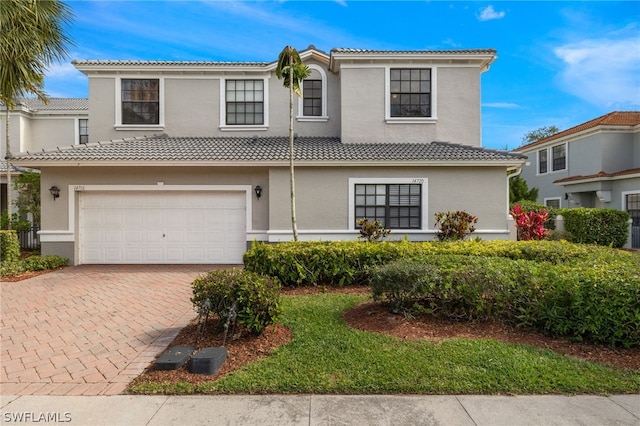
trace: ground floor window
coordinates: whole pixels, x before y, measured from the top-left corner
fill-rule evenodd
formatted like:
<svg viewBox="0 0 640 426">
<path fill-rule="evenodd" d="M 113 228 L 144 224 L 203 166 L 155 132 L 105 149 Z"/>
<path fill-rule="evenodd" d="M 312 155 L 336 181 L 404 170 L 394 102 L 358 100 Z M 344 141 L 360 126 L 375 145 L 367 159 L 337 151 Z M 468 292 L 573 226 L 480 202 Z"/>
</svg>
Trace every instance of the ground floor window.
<svg viewBox="0 0 640 426">
<path fill-rule="evenodd" d="M 377 219 L 385 228 L 394 229 L 422 229 L 422 184 L 383 184 L 365 183 L 367 184 L 356 184 L 354 189 L 355 197 L 354 204 L 356 221 L 365 218 L 372 221 Z"/>
<path fill-rule="evenodd" d="M 561 202 L 560 197 L 556 198 L 546 198 L 544 201 L 545 206 L 548 207 L 555 209 L 559 209 L 561 206 L 560 207 Z"/>
<path fill-rule="evenodd" d="M 640 192 L 635 194 L 627 194 L 625 199 L 626 209 L 629 213 L 631 217 L 632 221 L 632 236 L 631 234 L 632 246 L 634 248 L 640 248 Z"/>
</svg>

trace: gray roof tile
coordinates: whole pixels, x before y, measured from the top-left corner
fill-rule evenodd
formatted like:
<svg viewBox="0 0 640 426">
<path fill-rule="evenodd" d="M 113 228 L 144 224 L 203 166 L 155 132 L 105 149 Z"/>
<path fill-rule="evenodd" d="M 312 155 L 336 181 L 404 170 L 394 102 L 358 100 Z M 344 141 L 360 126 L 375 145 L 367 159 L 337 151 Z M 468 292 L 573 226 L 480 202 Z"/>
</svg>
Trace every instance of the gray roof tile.
<svg viewBox="0 0 640 426">
<path fill-rule="evenodd" d="M 19 98 L 16 102 L 16 106 L 22 105 L 32 111 L 88 111 L 88 98 L 49 98 L 47 103 L 44 102 L 37 98 Z"/>
<path fill-rule="evenodd" d="M 124 161 L 207 161 L 215 162 L 234 161 L 248 162 L 279 161 L 288 161 L 289 155 L 288 137 L 171 137 L 162 135 L 149 137 L 128 139 L 62 148 L 50 151 L 21 153 L 15 156 L 15 161 L 27 160 L 45 163 L 51 161 L 116 161 L 120 164 Z M 488 149 L 441 142 L 421 143 L 365 143 L 343 144 L 339 138 L 323 137 L 298 137 L 295 142 L 295 161 L 302 161 L 450 161 L 512 161 L 516 163 L 527 157 L 524 155 Z"/>
</svg>

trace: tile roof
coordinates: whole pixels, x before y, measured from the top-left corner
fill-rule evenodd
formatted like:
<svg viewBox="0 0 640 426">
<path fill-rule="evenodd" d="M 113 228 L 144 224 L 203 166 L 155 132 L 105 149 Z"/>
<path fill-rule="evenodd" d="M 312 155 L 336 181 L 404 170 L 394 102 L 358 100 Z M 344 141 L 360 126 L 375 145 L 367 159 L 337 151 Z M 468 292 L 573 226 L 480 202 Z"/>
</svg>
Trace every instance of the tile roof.
<svg viewBox="0 0 640 426">
<path fill-rule="evenodd" d="M 245 66 L 249 67 L 258 66 L 266 66 L 270 64 L 270 62 L 243 62 L 221 61 L 184 61 L 162 60 L 73 60 L 71 63 L 75 66 L 110 66 L 114 65 L 119 66 L 173 66 L 177 65 L 182 66 L 191 66 L 195 67 L 208 66 L 228 66 L 232 67 Z"/>
<path fill-rule="evenodd" d="M 3 160 L 0 160 L 0 176 L 1 178 L 3 174 L 6 175 L 7 169 L 7 162 Z M 12 175 L 16 173 L 19 173 L 26 170 L 31 170 L 29 169 L 15 166 L 13 163 L 11 167 L 12 169 Z"/>
<path fill-rule="evenodd" d="M 61 148 L 49 151 L 21 153 L 15 156 L 14 161 L 18 162 L 27 160 L 42 163 L 53 161 L 116 161 L 120 163 L 124 161 L 174 161 L 239 162 L 289 161 L 289 148 L 288 137 L 169 137 L 165 135 L 127 139 Z M 323 137 L 298 137 L 295 143 L 295 161 L 381 161 L 427 161 L 458 162 L 506 161 L 517 164 L 523 161 L 527 156 L 507 152 L 442 142 L 420 143 L 395 143 L 369 144 L 365 143 L 343 144 L 339 138 Z"/>
<path fill-rule="evenodd" d="M 32 111 L 88 111 L 88 98 L 49 98 L 47 103 L 37 98 L 20 98 L 16 100 L 16 107 L 23 106 Z"/>
<path fill-rule="evenodd" d="M 517 148 L 514 151 L 518 152 L 555 140 L 590 129 L 600 126 L 635 126 L 640 125 L 640 111 L 615 111 L 578 125 L 550 136 Z"/>
<path fill-rule="evenodd" d="M 552 183 L 564 183 L 581 181 L 595 179 L 604 179 L 613 178 L 630 175 L 635 175 L 640 174 L 640 168 L 633 168 L 635 169 L 630 169 L 612 173 L 609 173 L 602 171 L 598 173 L 590 175 L 576 175 L 556 180 Z"/>
<path fill-rule="evenodd" d="M 412 54 L 447 55 L 458 54 L 462 55 L 477 54 L 494 54 L 498 51 L 489 48 L 481 49 L 472 49 L 450 50 L 380 50 L 368 49 L 346 48 L 333 48 L 330 53 L 355 54 Z"/>
</svg>

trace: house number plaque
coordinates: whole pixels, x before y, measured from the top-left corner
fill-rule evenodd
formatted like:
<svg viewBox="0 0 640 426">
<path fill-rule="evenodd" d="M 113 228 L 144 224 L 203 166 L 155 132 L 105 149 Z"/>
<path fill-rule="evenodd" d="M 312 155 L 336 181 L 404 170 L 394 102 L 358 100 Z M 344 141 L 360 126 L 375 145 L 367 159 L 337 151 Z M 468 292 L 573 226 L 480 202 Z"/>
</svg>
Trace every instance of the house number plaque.
<svg viewBox="0 0 640 426">
<path fill-rule="evenodd" d="M 84 191 L 84 186 L 82 185 L 76 185 L 75 184 L 74 189 L 75 192 Z"/>
</svg>

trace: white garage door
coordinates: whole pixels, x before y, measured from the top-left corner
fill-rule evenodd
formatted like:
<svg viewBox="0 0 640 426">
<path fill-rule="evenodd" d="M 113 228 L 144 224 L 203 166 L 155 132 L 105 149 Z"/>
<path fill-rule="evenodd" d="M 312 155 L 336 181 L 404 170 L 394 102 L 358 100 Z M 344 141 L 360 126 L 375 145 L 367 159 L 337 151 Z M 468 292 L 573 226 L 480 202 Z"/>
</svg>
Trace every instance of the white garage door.
<svg viewBox="0 0 640 426">
<path fill-rule="evenodd" d="M 86 264 L 173 264 L 200 263 L 233 264 L 242 263 L 242 256 L 246 249 L 246 209 L 245 194 L 241 192 L 120 192 L 107 191 L 103 192 L 81 192 L 79 204 L 79 224 L 80 262 Z"/>
</svg>

